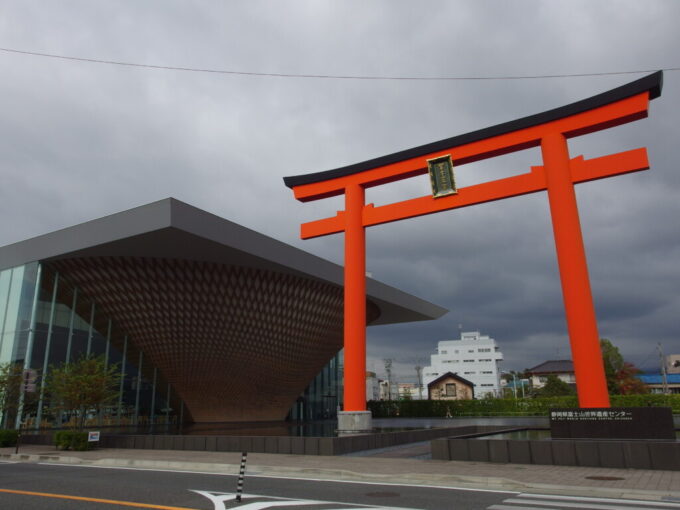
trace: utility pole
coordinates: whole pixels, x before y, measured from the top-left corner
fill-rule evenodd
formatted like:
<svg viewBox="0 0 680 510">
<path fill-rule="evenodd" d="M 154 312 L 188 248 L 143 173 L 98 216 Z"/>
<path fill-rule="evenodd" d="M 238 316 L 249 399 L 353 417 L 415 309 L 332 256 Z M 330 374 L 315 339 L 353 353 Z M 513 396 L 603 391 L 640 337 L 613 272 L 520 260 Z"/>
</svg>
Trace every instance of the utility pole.
<svg viewBox="0 0 680 510">
<path fill-rule="evenodd" d="M 393 360 L 388 358 L 389 359 L 384 359 L 384 364 L 387 377 L 388 387 L 388 400 L 392 401 L 392 366 Z"/>
<path fill-rule="evenodd" d="M 666 369 L 665 358 L 663 354 L 662 347 L 660 341 L 657 345 L 657 349 L 659 353 L 660 359 L 660 363 L 662 379 L 662 390 L 663 394 L 668 394 L 669 392 L 667 378 L 667 373 Z"/>
<path fill-rule="evenodd" d="M 417 374 L 418 386 L 418 394 L 419 400 L 422 400 L 423 378 L 422 380 L 422 368 L 424 368 L 420 365 L 416 365 L 415 368 Z"/>
</svg>

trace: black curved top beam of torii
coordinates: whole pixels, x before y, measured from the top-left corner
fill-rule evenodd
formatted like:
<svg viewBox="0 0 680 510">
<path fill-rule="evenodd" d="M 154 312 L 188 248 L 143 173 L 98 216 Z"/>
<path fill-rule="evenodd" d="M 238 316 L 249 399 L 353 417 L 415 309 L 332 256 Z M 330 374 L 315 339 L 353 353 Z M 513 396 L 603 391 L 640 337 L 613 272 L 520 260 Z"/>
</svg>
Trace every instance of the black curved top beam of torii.
<svg viewBox="0 0 680 510">
<path fill-rule="evenodd" d="M 649 100 L 657 98 L 662 94 L 663 71 L 658 71 L 637 80 L 588 98 L 550 110 L 467 133 L 444 139 L 361 162 L 329 170 L 313 173 L 284 177 L 284 182 L 287 187 L 292 188 L 302 185 L 315 183 L 348 176 L 375 168 L 388 165 L 408 159 L 425 156 L 432 153 L 534 126 L 577 114 L 645 92 L 649 92 Z M 582 135 L 597 129 L 593 129 L 588 131 L 575 133 L 571 136 Z M 613 126 L 614 124 L 596 128 L 600 129 Z M 618 124 L 635 119 L 626 119 Z"/>
</svg>

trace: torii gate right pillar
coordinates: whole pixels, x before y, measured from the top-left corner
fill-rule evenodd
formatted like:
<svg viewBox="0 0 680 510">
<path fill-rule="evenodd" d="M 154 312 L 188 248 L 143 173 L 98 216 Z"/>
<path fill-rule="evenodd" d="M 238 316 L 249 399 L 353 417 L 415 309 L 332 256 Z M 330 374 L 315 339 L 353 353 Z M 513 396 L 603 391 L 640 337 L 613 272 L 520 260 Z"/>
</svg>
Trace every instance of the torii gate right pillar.
<svg viewBox="0 0 680 510">
<path fill-rule="evenodd" d="M 573 362 L 579 385 L 579 406 L 586 408 L 609 407 L 610 403 L 600 348 L 598 331 L 588 272 L 587 263 L 579 218 L 574 186 L 572 179 L 567 141 L 561 133 L 556 132 L 543 136 L 541 143 L 547 189 L 549 201 L 566 317 Z"/>
</svg>

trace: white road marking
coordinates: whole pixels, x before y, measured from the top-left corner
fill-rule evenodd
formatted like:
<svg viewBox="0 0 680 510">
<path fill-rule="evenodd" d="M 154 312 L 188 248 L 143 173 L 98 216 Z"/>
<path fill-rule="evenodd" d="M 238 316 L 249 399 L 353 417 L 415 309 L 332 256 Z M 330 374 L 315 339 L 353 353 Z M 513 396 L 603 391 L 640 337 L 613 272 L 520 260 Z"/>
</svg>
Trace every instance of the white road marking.
<svg viewBox="0 0 680 510">
<path fill-rule="evenodd" d="M 242 501 L 238 506 L 239 510 L 261 510 L 273 507 L 277 507 L 299 505 L 312 505 L 323 504 L 323 501 L 305 500 L 277 500 L 272 498 L 270 501 L 259 501 L 251 503 L 246 503 L 245 500 L 250 499 L 260 498 L 260 496 L 249 494 L 242 494 Z M 209 499 L 214 505 L 214 510 L 226 510 L 225 503 L 230 503 L 235 501 L 236 493 L 221 493 L 206 491 L 190 490 Z"/>
<path fill-rule="evenodd" d="M 533 506 L 529 507 L 523 506 L 513 506 L 498 504 L 492 505 L 487 508 L 487 510 L 556 510 L 553 506 L 553 508 Z"/>
<path fill-rule="evenodd" d="M 417 509 L 402 507 L 389 507 L 329 501 L 283 498 L 251 494 L 242 494 L 242 502 L 235 507 L 239 510 L 264 510 L 277 507 L 292 507 L 316 505 L 342 505 L 337 508 L 327 510 L 358 510 L 362 509 L 379 510 L 419 510 Z M 234 502 L 236 497 L 236 493 L 227 493 L 208 491 L 190 490 L 209 499 L 214 505 L 214 510 L 226 510 L 232 507 L 232 504 L 228 508 L 225 504 Z M 248 503 L 246 499 L 256 499 L 261 500 Z"/>
<path fill-rule="evenodd" d="M 273 475 L 266 475 L 250 474 L 246 473 L 246 478 L 253 478 L 276 479 L 306 481 L 337 483 L 369 485 L 421 488 L 429 488 L 451 490 L 494 493 L 510 494 L 519 495 L 519 491 L 477 488 L 450 486 L 410 484 L 386 482 L 375 482 L 313 478 Z M 36 464 L 51 466 L 79 468 L 114 469 L 125 470 L 163 472 L 172 473 L 199 474 L 217 476 L 223 476 L 238 477 L 238 473 L 220 473 L 200 471 L 180 470 L 153 468 L 146 468 L 115 466 L 106 466 L 86 465 L 40 462 Z"/>
</svg>

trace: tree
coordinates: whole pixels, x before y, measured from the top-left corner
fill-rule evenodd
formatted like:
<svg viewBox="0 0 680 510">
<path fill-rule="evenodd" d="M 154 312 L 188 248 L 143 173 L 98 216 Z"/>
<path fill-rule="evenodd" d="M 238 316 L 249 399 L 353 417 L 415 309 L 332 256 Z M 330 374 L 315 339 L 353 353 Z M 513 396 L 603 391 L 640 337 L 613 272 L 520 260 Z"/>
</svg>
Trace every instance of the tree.
<svg viewBox="0 0 680 510">
<path fill-rule="evenodd" d="M 608 391 L 611 394 L 636 394 L 647 393 L 648 389 L 641 380 L 635 376 L 642 372 L 631 363 L 626 362 L 617 347 L 613 345 L 611 341 L 603 338 L 600 342 Z"/>
<path fill-rule="evenodd" d="M 619 391 L 621 395 L 640 394 L 644 394 L 649 392 L 648 388 L 636 375 L 642 372 L 631 363 L 625 362 L 623 366 L 616 374 L 616 379 Z"/>
<path fill-rule="evenodd" d="M 21 399 L 23 376 L 23 363 L 5 363 L 0 366 L 0 413 L 2 416 L 2 423 L 0 423 L 0 428 L 9 428 L 19 409 Z M 38 399 L 38 392 L 28 392 L 24 393 L 23 410 L 24 415 L 35 411 Z"/>
<path fill-rule="evenodd" d="M 10 417 L 16 415 L 18 407 L 20 396 L 22 377 L 22 366 L 17 363 L 7 363 L 0 366 L 0 411 L 3 423 L 0 424 L 0 428 L 7 427 Z"/>
<path fill-rule="evenodd" d="M 544 386 L 537 390 L 537 396 L 542 397 L 567 396 L 575 394 L 575 390 L 567 383 L 560 379 L 554 374 L 547 375 L 547 380 Z"/>
<path fill-rule="evenodd" d="M 623 368 L 624 364 L 624 360 L 618 348 L 608 339 L 603 338 L 600 341 L 600 345 L 604 366 L 606 380 L 607 382 L 608 394 L 619 394 L 619 387 L 616 376 L 617 372 Z"/>
<path fill-rule="evenodd" d="M 106 366 L 103 356 L 84 356 L 73 363 L 65 363 L 58 367 L 52 367 L 49 374 L 47 388 L 52 400 L 52 406 L 56 409 L 72 412 L 76 417 L 74 428 L 78 430 L 83 430 L 88 413 L 98 413 L 102 407 L 113 402 L 117 399 L 120 379 L 119 368 L 115 365 Z"/>
</svg>

